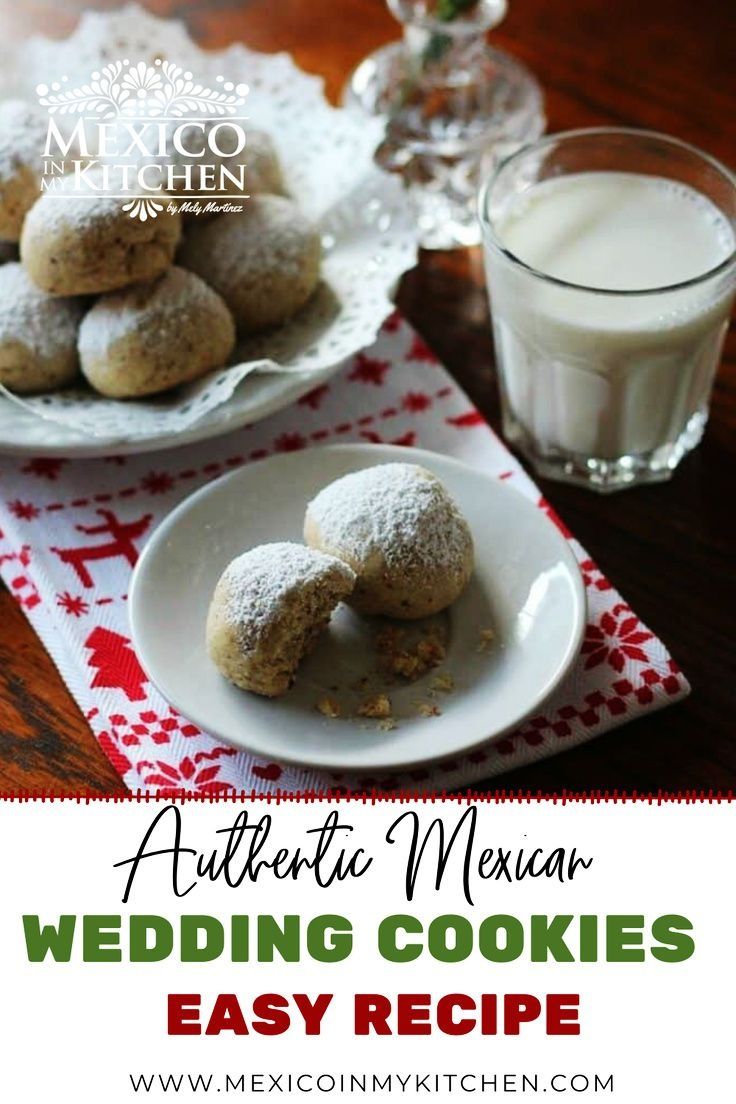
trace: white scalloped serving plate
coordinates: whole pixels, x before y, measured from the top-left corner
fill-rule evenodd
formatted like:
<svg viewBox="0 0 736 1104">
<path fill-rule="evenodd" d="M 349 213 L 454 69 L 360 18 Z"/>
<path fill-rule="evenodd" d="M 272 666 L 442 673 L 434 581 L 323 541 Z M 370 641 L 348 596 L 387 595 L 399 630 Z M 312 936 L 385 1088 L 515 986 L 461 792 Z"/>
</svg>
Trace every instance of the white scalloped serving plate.
<svg viewBox="0 0 736 1104">
<path fill-rule="evenodd" d="M 205 51 L 193 43 L 181 22 L 161 20 L 133 4 L 113 13 L 85 13 L 71 37 L 56 42 L 36 36 L 13 50 L 0 42 L 0 96 L 17 95 L 32 99 L 36 85 L 60 75 L 82 82 L 102 61 L 131 56 L 146 61 L 163 54 L 196 72 L 201 80 L 223 73 L 250 86 L 246 109 L 255 126 L 268 131 L 275 140 L 291 192 L 304 212 L 324 227 L 325 239 L 342 239 L 343 280 L 353 264 L 356 282 L 369 267 L 372 282 L 361 312 L 348 297 L 348 349 L 343 322 L 337 362 L 324 352 L 316 368 L 304 371 L 289 367 L 247 377 L 224 403 L 203 413 L 197 421 L 172 433 L 164 425 L 148 426 L 143 433 L 130 417 L 130 432 L 89 432 L 95 408 L 80 401 L 78 418 L 69 403 L 36 404 L 36 413 L 0 396 L 0 452 L 28 455 L 94 456 L 144 452 L 183 445 L 218 436 L 268 416 L 292 402 L 336 372 L 348 356 L 371 343 L 392 308 L 392 297 L 400 275 L 416 263 L 417 243 L 412 215 L 399 181 L 375 168 L 372 155 L 380 135 L 380 122 L 363 121 L 326 103 L 321 78 L 301 72 L 286 53 L 261 54 L 238 43 L 223 51 Z M 260 349 L 251 355 L 278 361 L 279 347 L 272 356 Z"/>
</svg>

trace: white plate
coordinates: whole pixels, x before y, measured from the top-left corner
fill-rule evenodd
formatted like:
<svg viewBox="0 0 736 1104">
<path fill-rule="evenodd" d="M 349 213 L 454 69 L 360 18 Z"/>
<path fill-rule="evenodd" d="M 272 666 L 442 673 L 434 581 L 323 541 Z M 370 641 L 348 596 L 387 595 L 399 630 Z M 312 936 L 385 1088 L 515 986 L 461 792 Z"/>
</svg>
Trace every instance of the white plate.
<svg viewBox="0 0 736 1104">
<path fill-rule="evenodd" d="M 212 410 L 188 429 L 172 434 L 162 434 L 121 442 L 116 436 L 109 439 L 88 436 L 62 424 L 45 420 L 28 412 L 8 401 L 0 398 L 0 453 L 24 456 L 61 456 L 78 458 L 136 454 L 183 446 L 223 435 L 269 416 L 295 401 L 339 370 L 339 366 L 306 375 L 255 375 L 245 380 L 228 402 Z"/>
<path fill-rule="evenodd" d="M 585 622 L 585 594 L 579 570 L 568 544 L 546 515 L 511 487 L 457 461 L 423 450 L 375 445 L 348 445 L 305 450 L 254 463 L 200 489 L 169 515 L 152 536 L 135 570 L 129 604 L 134 644 L 146 672 L 169 702 L 206 732 L 272 760 L 340 771 L 389 771 L 460 753 L 509 731 L 540 707 L 569 671 L 579 651 Z M 349 472 L 390 461 L 419 462 L 443 480 L 470 524 L 477 550 L 473 581 L 448 613 L 450 638 L 447 659 L 439 670 L 452 674 L 456 687 L 451 694 L 429 694 L 435 671 L 414 683 L 389 690 L 398 724 L 392 732 L 360 718 L 327 719 L 315 710 L 315 702 L 326 693 L 352 705 L 361 695 L 347 688 L 375 662 L 372 642 L 376 624 L 341 606 L 313 654 L 301 668 L 294 687 L 281 699 L 269 700 L 237 689 L 220 676 L 205 653 L 204 630 L 209 601 L 219 575 L 232 558 L 259 543 L 300 539 L 305 505 L 324 484 Z M 443 712 L 430 718 L 417 715 L 417 702 L 436 701 Z M 496 636 L 489 650 L 479 651 L 482 631 L 492 627 Z"/>
</svg>

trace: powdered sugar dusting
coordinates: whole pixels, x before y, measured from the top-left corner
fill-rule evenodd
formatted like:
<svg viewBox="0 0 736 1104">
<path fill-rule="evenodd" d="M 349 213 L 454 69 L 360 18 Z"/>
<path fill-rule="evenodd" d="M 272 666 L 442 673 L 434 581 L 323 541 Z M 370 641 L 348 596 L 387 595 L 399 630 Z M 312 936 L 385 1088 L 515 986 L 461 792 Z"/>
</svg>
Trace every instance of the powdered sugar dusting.
<svg viewBox="0 0 736 1104">
<path fill-rule="evenodd" d="M 271 193 L 275 191 L 281 192 L 285 189 L 281 169 L 273 141 L 268 133 L 258 130 L 250 130 L 247 135 L 247 142 L 244 154 L 244 161 L 246 168 L 246 181 L 249 191 L 253 192 L 260 191 Z"/>
<path fill-rule="evenodd" d="M 0 102 L 0 182 L 10 177 L 21 167 L 26 167 L 37 172 L 40 178 L 42 167 L 42 156 L 46 135 L 46 121 L 39 111 L 25 101 L 17 99 L 11 99 Z"/>
<path fill-rule="evenodd" d="M 214 221 L 196 226 L 186 239 L 179 255 L 180 262 L 196 271 L 207 272 L 216 286 L 221 282 L 230 282 L 234 272 L 242 283 L 251 284 L 263 274 L 277 271 L 285 275 L 297 277 L 301 270 L 304 258 L 316 233 L 312 224 L 293 202 L 283 197 L 271 195 L 254 195 L 245 203 L 243 213 L 224 215 Z"/>
<path fill-rule="evenodd" d="M 242 647 L 253 647 L 276 621 L 291 597 L 301 595 L 307 602 L 318 588 L 327 587 L 333 589 L 335 602 L 351 592 L 355 577 L 350 567 L 333 557 L 295 543 L 279 542 L 256 547 L 232 561 L 223 575 L 223 583 L 227 589 L 225 619 L 240 630 Z"/>
<path fill-rule="evenodd" d="M 215 303 L 223 310 L 227 309 L 218 295 L 193 273 L 178 267 L 173 267 L 152 283 L 136 285 L 101 297 L 83 319 L 79 336 L 79 349 L 83 358 L 104 357 L 112 346 L 118 341 L 140 331 L 150 334 L 154 330 L 160 338 L 165 339 L 167 333 L 174 335 L 183 317 L 197 307 L 207 308 L 208 304 Z"/>
<path fill-rule="evenodd" d="M 462 570 L 470 541 L 468 526 L 442 483 L 430 472 L 418 465 L 398 463 L 373 466 L 345 476 L 326 486 L 308 506 L 308 513 L 319 528 L 322 543 L 362 563 L 374 554 L 379 553 L 389 567 L 423 566 L 457 572 Z"/>
<path fill-rule="evenodd" d="M 135 225 L 122 210 L 123 200 L 104 194 L 104 178 L 98 170 L 78 174 L 74 172 L 56 179 L 56 185 L 41 194 L 27 215 L 27 223 L 37 231 L 54 236 L 61 231 L 82 232 L 101 223 L 107 223 L 125 219 L 124 226 L 129 221 Z M 161 199 L 160 193 L 154 193 L 152 198 Z"/>
<path fill-rule="evenodd" d="M 60 352 L 65 352 L 76 343 L 77 329 L 85 307 L 78 299 L 63 297 L 52 297 L 35 286 L 19 262 L 8 262 L 0 267 L 0 342 L 15 341 L 31 349 L 41 358 L 52 358 Z"/>
</svg>

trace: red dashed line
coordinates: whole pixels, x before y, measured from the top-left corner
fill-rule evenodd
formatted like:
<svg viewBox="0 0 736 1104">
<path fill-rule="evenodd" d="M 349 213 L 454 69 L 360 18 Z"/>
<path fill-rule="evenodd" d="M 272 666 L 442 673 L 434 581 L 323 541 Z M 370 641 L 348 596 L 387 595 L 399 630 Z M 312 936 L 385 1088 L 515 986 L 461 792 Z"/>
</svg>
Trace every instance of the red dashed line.
<svg viewBox="0 0 736 1104">
<path fill-rule="evenodd" d="M 252 450 L 247 456 L 240 454 L 227 458 L 223 463 L 215 462 L 208 463 L 200 469 L 186 469 L 172 476 L 173 480 L 187 481 L 195 478 L 199 475 L 215 475 L 226 467 L 233 468 L 241 466 L 247 462 L 261 460 L 271 455 L 272 450 L 265 448 Z M 388 407 L 376 414 L 370 414 L 362 416 L 354 422 L 340 423 L 337 427 L 313 431 L 309 436 L 309 440 L 316 442 L 324 441 L 332 435 L 344 435 L 355 429 L 369 426 L 380 420 L 394 418 L 405 412 L 395 407 Z M 104 503 L 119 499 L 129 499 L 139 494 L 143 488 L 138 486 L 124 488 L 114 493 L 100 493 L 90 498 L 75 499 L 68 503 L 58 502 L 47 504 L 44 508 L 46 512 L 56 512 L 69 508 L 82 508 L 94 503 Z M 434 392 L 433 399 L 445 399 L 454 394 L 454 387 L 445 386 Z M 252 425 L 242 427 L 243 431 L 253 429 Z M 111 461 L 116 458 L 106 458 Z"/>
</svg>

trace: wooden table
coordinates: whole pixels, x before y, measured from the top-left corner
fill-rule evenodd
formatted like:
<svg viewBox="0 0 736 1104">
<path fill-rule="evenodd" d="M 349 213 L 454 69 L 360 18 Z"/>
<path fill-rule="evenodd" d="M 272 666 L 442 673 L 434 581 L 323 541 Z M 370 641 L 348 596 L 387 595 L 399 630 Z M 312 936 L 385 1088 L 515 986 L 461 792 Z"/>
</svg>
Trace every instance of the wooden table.
<svg viewBox="0 0 736 1104">
<path fill-rule="evenodd" d="M 712 415 L 704 443 L 683 464 L 669 484 L 602 498 L 580 489 L 544 482 L 544 493 L 641 616 L 660 635 L 692 680 L 693 694 L 686 702 L 628 725 L 575 750 L 506 777 L 503 784 L 537 791 L 582 790 L 730 789 L 736 780 L 736 640 L 734 630 L 734 469 L 736 465 L 736 343 L 733 332 L 716 386 Z M 511 0 L 509 16 L 495 35 L 496 41 L 529 65 L 545 87 L 550 131 L 604 123 L 657 128 L 697 144 L 734 164 L 736 5 L 720 0 L 618 0 L 615 5 L 592 0 Z M 0 593 L 0 789 L 122 792 L 123 786 L 100 750 L 42 647 L 7 592 Z M 323 74 L 330 97 L 336 98 L 350 68 L 369 51 L 397 34 L 383 0 L 184 0 L 149 2 L 147 6 L 160 14 L 181 16 L 204 47 L 220 47 L 239 39 L 260 50 L 288 49 L 303 68 Z M 499 419 L 487 306 L 478 253 L 426 254 L 402 284 L 398 304 L 496 427 Z M 0 4 L 3 27 L 18 35 L 42 28 L 48 33 L 68 32 L 81 8 L 117 6 L 65 0 L 12 0 Z"/>
</svg>

